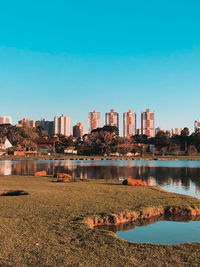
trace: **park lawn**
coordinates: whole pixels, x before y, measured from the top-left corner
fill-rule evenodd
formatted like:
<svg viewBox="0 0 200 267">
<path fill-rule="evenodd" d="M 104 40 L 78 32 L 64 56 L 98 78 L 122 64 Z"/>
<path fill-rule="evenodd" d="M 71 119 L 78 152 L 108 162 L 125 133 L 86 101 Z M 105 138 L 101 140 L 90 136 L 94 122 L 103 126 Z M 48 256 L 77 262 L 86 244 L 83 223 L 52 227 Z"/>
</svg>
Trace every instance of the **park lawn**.
<svg viewBox="0 0 200 267">
<path fill-rule="evenodd" d="M 74 182 L 63 184 L 54 182 L 54 178 L 48 177 L 16 176 L 0 176 L 0 189 L 21 190 L 27 191 L 30 194 L 19 196 L 8 196 L 0 197 L 0 266 L 120 266 L 199 266 L 200 260 L 200 243 L 193 243 L 174 246 L 162 245 L 142 244 L 121 240 L 112 232 L 94 228 L 84 222 L 86 218 L 91 217 L 98 216 L 103 213 L 108 214 L 118 214 L 124 211 L 141 211 L 146 208 L 155 207 L 161 207 L 200 208 L 200 201 L 192 197 L 161 191 L 151 187 L 134 187 L 121 185 L 119 181 L 112 180 L 91 180 L 83 182 Z"/>
</svg>

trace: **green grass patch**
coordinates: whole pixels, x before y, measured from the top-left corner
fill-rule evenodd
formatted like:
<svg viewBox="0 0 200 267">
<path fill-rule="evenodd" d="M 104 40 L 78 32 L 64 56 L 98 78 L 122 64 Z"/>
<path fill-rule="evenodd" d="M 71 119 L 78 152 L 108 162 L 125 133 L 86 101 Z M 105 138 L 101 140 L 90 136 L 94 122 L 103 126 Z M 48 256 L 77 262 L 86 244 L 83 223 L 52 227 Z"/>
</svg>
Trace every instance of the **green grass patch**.
<svg viewBox="0 0 200 267">
<path fill-rule="evenodd" d="M 93 228 L 81 221 L 88 217 L 100 216 L 98 214 L 118 214 L 124 211 L 138 211 L 146 208 L 155 207 L 165 207 L 196 208 L 200 209 L 200 201 L 192 197 L 161 191 L 150 187 L 134 187 L 121 185 L 120 182 L 112 180 L 90 180 L 87 182 L 75 182 L 64 184 L 56 183 L 52 182 L 55 178 L 45 177 L 19 176 L 2 176 L 0 179 L 0 190 L 22 190 L 29 193 L 28 195 L 14 196 L 6 196 L 0 197 L 0 265 L 3 266 L 164 266 L 198 266 L 200 259 L 200 243 L 194 243 L 175 246 L 169 246 L 145 244 L 124 241 L 116 237 L 114 233 Z"/>
</svg>

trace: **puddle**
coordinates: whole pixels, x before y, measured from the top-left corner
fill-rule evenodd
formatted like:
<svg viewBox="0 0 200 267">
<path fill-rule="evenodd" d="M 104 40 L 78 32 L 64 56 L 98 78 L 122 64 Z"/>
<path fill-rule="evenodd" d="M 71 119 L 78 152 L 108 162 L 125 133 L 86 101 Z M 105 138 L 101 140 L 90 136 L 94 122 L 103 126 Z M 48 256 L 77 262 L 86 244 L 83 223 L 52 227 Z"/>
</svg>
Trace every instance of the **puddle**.
<svg viewBox="0 0 200 267">
<path fill-rule="evenodd" d="M 116 233 L 117 236 L 127 241 L 132 241 L 140 243 L 146 243 L 166 245 L 174 245 L 192 242 L 200 242 L 200 216 L 195 217 L 195 221 L 193 220 L 188 220 L 184 218 L 179 218 L 153 217 L 147 220 L 139 220 L 133 223 L 120 224 L 116 226 L 103 226 L 97 228 L 101 229 L 110 230 Z"/>
</svg>

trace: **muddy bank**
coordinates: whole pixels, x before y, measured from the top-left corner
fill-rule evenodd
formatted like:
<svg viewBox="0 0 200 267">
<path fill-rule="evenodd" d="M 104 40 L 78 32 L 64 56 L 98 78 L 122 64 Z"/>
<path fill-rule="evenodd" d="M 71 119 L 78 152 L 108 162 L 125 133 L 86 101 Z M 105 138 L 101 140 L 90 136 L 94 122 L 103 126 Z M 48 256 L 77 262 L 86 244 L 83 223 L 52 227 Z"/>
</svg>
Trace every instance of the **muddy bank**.
<svg viewBox="0 0 200 267">
<path fill-rule="evenodd" d="M 170 217 L 171 216 L 175 219 L 174 217 L 181 218 L 183 218 L 191 220 L 195 220 L 195 218 L 200 216 L 200 208 L 190 207 L 186 208 L 172 207 L 161 207 L 157 208 L 147 208 L 140 211 L 126 211 L 119 214 L 109 214 L 111 215 L 104 214 L 100 214 L 97 216 L 92 217 L 94 218 L 88 218 L 83 221 L 91 226 L 89 227 L 116 225 L 124 223 L 135 222 L 142 219 L 145 220 L 145 219 L 156 218 L 154 219 L 161 217 L 166 216 Z"/>
</svg>

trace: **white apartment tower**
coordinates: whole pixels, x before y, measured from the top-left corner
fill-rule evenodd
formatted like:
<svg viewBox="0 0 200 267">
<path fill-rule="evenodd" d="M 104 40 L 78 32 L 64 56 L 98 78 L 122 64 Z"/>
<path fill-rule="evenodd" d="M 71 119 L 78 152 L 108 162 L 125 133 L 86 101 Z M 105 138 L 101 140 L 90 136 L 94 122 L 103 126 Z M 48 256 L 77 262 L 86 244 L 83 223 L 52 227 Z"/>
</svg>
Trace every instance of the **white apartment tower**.
<svg viewBox="0 0 200 267">
<path fill-rule="evenodd" d="M 12 118 L 9 116 L 4 116 L 0 117 L 0 124 L 12 124 Z"/>
<path fill-rule="evenodd" d="M 113 108 L 112 110 L 111 108 L 110 112 L 105 114 L 105 124 L 108 126 L 116 126 L 119 130 L 119 116 L 117 112 L 114 112 Z"/>
<path fill-rule="evenodd" d="M 132 112 L 129 108 L 129 111 L 124 113 L 123 114 L 123 136 L 125 137 L 129 137 L 129 139 L 132 135 L 136 135 L 136 113 Z"/>
<path fill-rule="evenodd" d="M 141 131 L 143 135 L 147 135 L 149 137 L 154 137 L 155 135 L 155 119 L 154 112 L 150 112 L 148 108 L 146 111 L 146 112 L 141 113 Z"/>
<path fill-rule="evenodd" d="M 61 115 L 63 116 L 55 116 L 54 119 L 54 134 L 57 135 L 62 134 L 60 135 L 70 136 L 71 134 L 71 118 L 67 116 L 64 114 Z"/>
<path fill-rule="evenodd" d="M 91 133 L 91 131 L 97 128 L 100 128 L 101 126 L 101 116 L 100 112 L 96 112 L 94 109 L 93 111 L 88 113 L 88 133 Z"/>
</svg>

